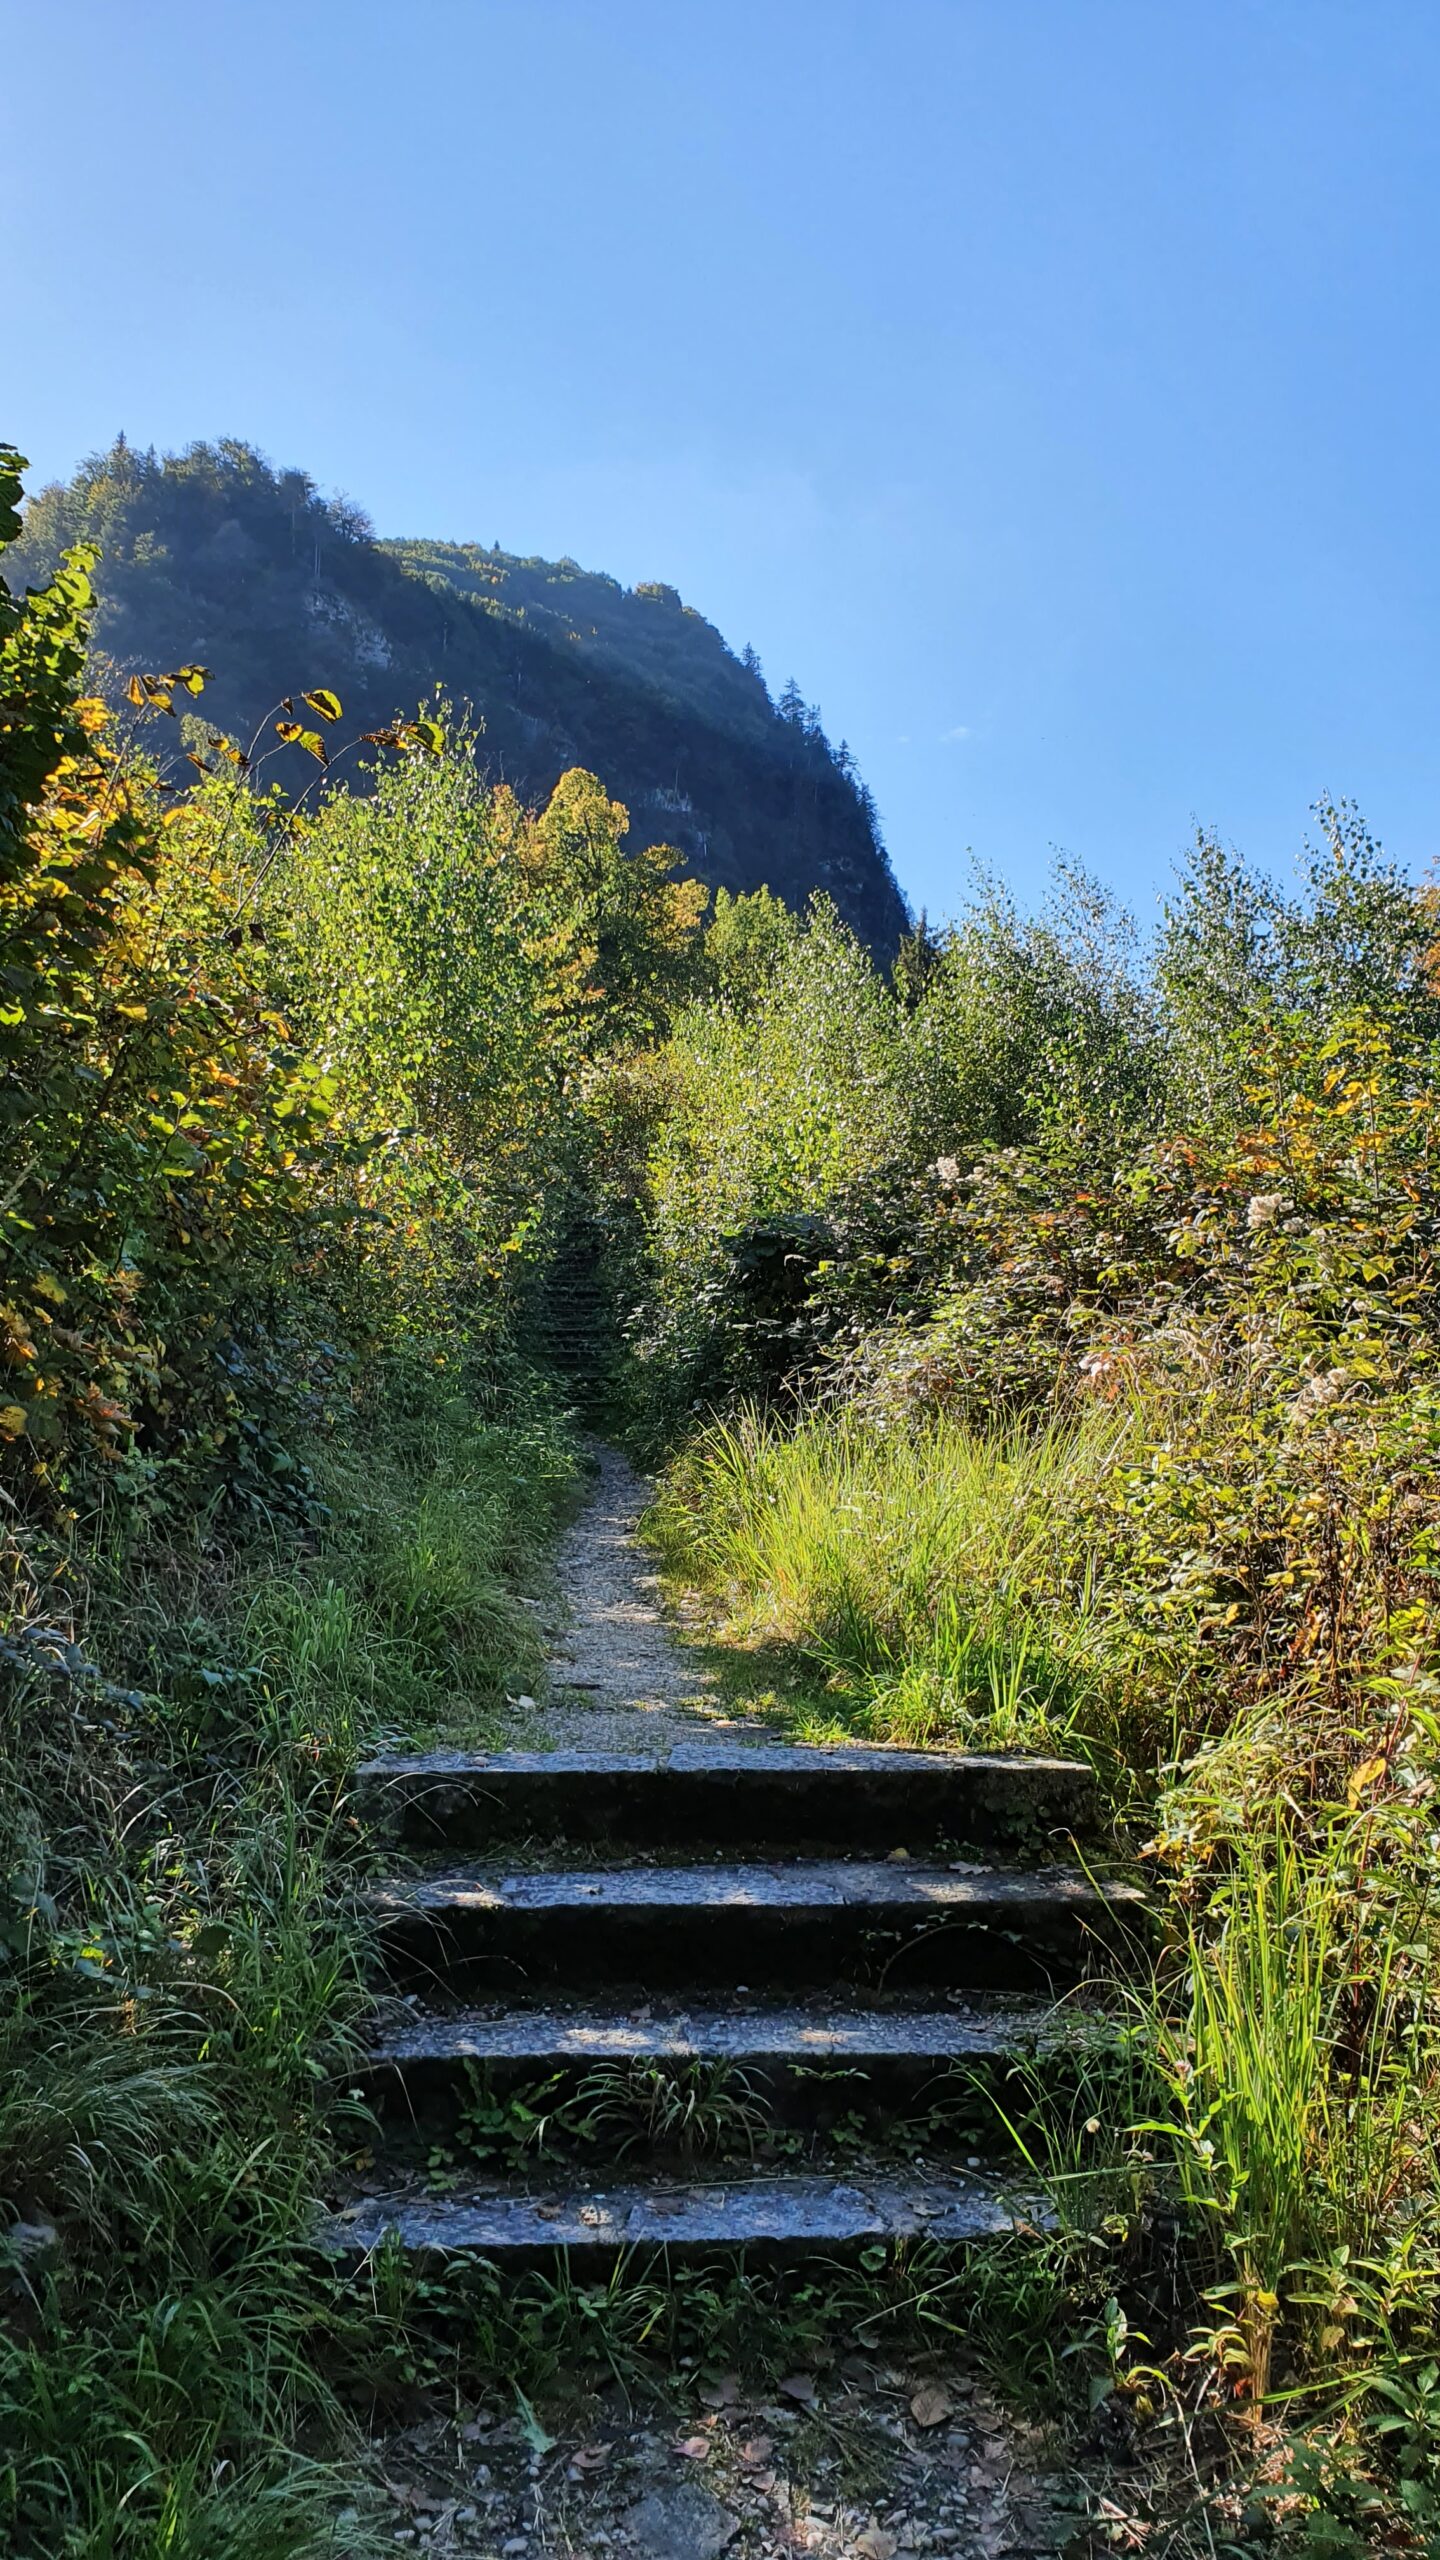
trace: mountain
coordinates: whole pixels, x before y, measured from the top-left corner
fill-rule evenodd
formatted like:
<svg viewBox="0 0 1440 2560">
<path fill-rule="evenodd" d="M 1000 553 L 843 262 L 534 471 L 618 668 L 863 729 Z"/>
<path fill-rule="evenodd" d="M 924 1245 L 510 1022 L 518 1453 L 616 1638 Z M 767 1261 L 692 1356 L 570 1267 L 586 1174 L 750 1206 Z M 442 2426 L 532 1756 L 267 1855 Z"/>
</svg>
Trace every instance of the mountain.
<svg viewBox="0 0 1440 2560">
<path fill-rule="evenodd" d="M 32 499 L 8 576 L 38 584 L 70 543 L 100 546 L 95 646 L 124 673 L 201 662 L 214 672 L 203 701 L 208 719 L 245 742 L 284 696 L 325 685 L 342 696 L 348 729 L 379 728 L 441 690 L 483 721 L 480 752 L 489 772 L 538 800 L 571 765 L 588 766 L 631 811 L 631 844 L 675 844 L 695 876 L 737 892 L 767 885 L 796 907 L 823 889 L 869 946 L 888 958 L 908 924 L 869 799 L 846 748 L 833 748 L 793 684 L 773 703 L 752 652 L 738 659 L 717 630 L 667 584 L 625 586 L 567 560 L 524 559 L 481 545 L 415 539 L 383 541 L 347 501 L 323 498 L 305 473 L 275 470 L 249 446 L 229 440 L 161 458 L 120 441 Z"/>
</svg>

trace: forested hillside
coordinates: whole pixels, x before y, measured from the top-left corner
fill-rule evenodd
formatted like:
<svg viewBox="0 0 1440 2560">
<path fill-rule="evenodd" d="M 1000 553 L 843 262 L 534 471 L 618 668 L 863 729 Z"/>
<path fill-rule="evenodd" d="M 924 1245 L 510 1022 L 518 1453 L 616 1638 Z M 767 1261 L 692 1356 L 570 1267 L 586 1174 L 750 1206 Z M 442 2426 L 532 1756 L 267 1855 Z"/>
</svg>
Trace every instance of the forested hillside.
<svg viewBox="0 0 1440 2560">
<path fill-rule="evenodd" d="M 229 441 L 161 459 L 119 443 L 31 501 L 11 576 L 39 584 L 73 542 L 97 546 L 95 642 L 123 671 L 197 661 L 215 669 L 206 713 L 244 742 L 278 701 L 323 678 L 342 694 L 358 728 L 378 728 L 437 688 L 478 721 L 481 766 L 527 800 L 542 799 L 572 765 L 592 769 L 630 813 L 632 845 L 675 845 L 697 879 L 741 893 L 766 885 L 798 909 L 814 891 L 827 892 L 855 931 L 883 957 L 892 954 L 906 921 L 867 794 L 844 747 L 834 748 L 792 683 L 774 704 L 751 653 L 737 659 L 705 618 L 663 583 L 628 590 L 569 561 L 522 560 L 478 545 L 412 541 L 378 543 L 356 509 L 323 499 L 303 472 L 273 470 L 247 446 Z"/>
<path fill-rule="evenodd" d="M 536 2405 L 568 2394 L 577 2496 L 610 2459 L 607 2411 L 660 2378 L 691 2395 L 669 2462 L 708 2463 L 747 2359 L 774 2435 L 808 2427 L 814 2370 L 964 2349 L 990 2389 L 1047 2424 L 1070 2472 L 1110 2464 L 1071 2550 L 1425 2560 L 1440 2536 L 1440 1477 L 1440 991 L 1435 908 L 1345 806 L 1321 805 L 1292 889 L 1199 841 L 1149 947 L 1091 881 L 1064 871 L 1035 917 L 994 886 L 882 967 L 831 900 L 705 894 L 624 836 L 605 745 L 534 805 L 484 774 L 463 719 L 389 697 L 381 735 L 357 738 L 324 614 L 247 768 L 171 570 L 154 572 L 178 646 L 106 702 L 87 685 L 91 556 L 26 597 L 0 581 L 0 2252 L 0 2546 L 44 2560 L 356 2560 L 417 2534 L 374 2441 L 397 2412 L 442 2429 L 497 2386 L 532 2477 L 560 2440 Z M 1090 1981 L 1003 2078 L 927 2080 L 883 2159 L 1002 2145 L 1027 2202 L 965 2250 L 932 2233 L 776 2277 L 630 2252 L 593 2283 L 563 2268 L 419 2270 L 385 2237 L 346 2278 L 315 2246 L 320 2207 L 366 2191 L 376 2121 L 361 2080 L 380 1934 L 356 1766 L 378 1747 L 498 1746 L 545 1689 L 544 1561 L 583 1471 L 582 1419 L 625 1441 L 660 1477 L 649 1530 L 728 1707 L 773 1735 L 1072 1758 L 1105 1797 L 1096 1871 L 1149 1895 L 1122 1989 Z M 664 2120 L 723 2183 L 799 2156 L 724 2071 L 699 2083 L 656 2067 L 560 2105 L 553 2080 L 472 2092 L 454 2141 L 525 2174 L 547 2142 L 622 2161 Z M 470 615 L 510 647 L 517 625 L 439 596 L 295 484 L 295 527 L 425 616 Z M 245 686 L 315 570 L 296 550 L 268 570 L 238 505 L 220 553 L 255 542 Z M 827 2179 L 856 2154 L 849 2071 L 812 2138 Z M 235 457 L 197 470 L 198 506 L 233 473 L 272 530 L 279 483 Z M 568 644 L 602 683 L 637 599 Z M 269 743 L 333 778 L 310 802 L 270 789 Z M 21 464 L 0 448 L 0 544 L 15 545 Z M 442 2194 L 469 2172 L 441 2142 L 416 2171 Z M 878 2525 L 848 2547 L 885 2556 L 906 2547 Z M 561 1362 L 547 1318 L 581 1306 Z"/>
</svg>

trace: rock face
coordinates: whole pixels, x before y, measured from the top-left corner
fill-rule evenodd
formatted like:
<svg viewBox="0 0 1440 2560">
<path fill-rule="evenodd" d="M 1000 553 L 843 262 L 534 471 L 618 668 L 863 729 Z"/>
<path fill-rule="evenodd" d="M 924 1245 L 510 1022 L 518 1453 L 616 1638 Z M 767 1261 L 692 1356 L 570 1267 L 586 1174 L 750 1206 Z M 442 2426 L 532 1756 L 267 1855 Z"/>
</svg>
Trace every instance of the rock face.
<svg viewBox="0 0 1440 2560">
<path fill-rule="evenodd" d="M 674 844 L 695 877 L 738 893 L 766 885 L 797 908 L 823 890 L 878 957 L 891 957 L 907 920 L 866 791 L 844 749 L 834 750 L 793 686 L 776 707 L 753 658 L 737 658 L 714 627 L 663 583 L 627 589 L 570 561 L 525 560 L 476 544 L 377 541 L 355 509 L 323 501 L 305 473 L 275 472 L 247 446 L 229 442 L 158 460 L 121 444 L 33 501 L 7 573 L 15 584 L 42 582 L 70 543 L 99 544 L 97 645 L 124 673 L 201 662 L 213 672 L 203 700 L 206 720 L 246 742 L 280 699 L 323 684 L 341 694 L 347 735 L 411 715 L 437 688 L 484 723 L 478 752 L 490 773 L 541 800 L 567 768 L 585 766 L 630 810 L 632 845 Z"/>
</svg>

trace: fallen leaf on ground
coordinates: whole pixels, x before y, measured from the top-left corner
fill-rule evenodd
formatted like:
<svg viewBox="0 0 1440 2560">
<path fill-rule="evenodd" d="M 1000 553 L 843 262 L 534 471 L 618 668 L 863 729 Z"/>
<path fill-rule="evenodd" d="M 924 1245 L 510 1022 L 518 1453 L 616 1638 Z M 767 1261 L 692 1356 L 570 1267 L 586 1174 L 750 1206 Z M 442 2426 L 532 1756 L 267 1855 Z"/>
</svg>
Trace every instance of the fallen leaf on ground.
<svg viewBox="0 0 1440 2560">
<path fill-rule="evenodd" d="M 451 2512 L 456 2502 L 423 2491 L 408 2483 L 398 2483 L 386 2476 L 384 2484 L 391 2498 L 404 2509 L 416 2514 L 444 2515 Z"/>
<path fill-rule="evenodd" d="M 690 2460 L 703 2461 L 708 2455 L 711 2448 L 711 2439 L 707 2436 L 698 2434 L 675 2442 L 671 2449 L 677 2455 Z"/>
<path fill-rule="evenodd" d="M 763 2434 L 745 2442 L 740 2448 L 738 2457 L 743 2466 L 751 2467 L 765 2463 L 773 2450 L 773 2438 Z"/>
<path fill-rule="evenodd" d="M 764 2469 L 750 2474 L 750 2485 L 762 2494 L 767 2495 L 775 2488 L 777 2475 L 772 2469 Z"/>
<path fill-rule="evenodd" d="M 733 2406 L 740 2398 L 740 2385 L 738 2376 L 731 2374 L 701 2384 L 699 2398 L 710 2408 L 720 2410 Z"/>
<path fill-rule="evenodd" d="M 798 2374 L 782 2380 L 777 2387 L 781 2394 L 805 2406 L 813 2406 L 817 2398 L 817 2388 L 813 2376 Z"/>
<path fill-rule="evenodd" d="M 910 2399 L 910 2412 L 917 2425 L 927 2429 L 938 2425 L 952 2414 L 953 2403 L 947 2390 L 938 2384 L 923 2385 Z"/>
<path fill-rule="evenodd" d="M 571 2469 L 583 2472 L 598 2470 L 607 2462 L 613 2448 L 611 2443 L 607 2442 L 577 2449 L 571 2457 Z"/>
<path fill-rule="evenodd" d="M 857 2537 L 856 2550 L 865 2555 L 865 2560 L 892 2560 L 898 2548 L 897 2538 L 878 2526 L 867 2529 Z"/>
</svg>

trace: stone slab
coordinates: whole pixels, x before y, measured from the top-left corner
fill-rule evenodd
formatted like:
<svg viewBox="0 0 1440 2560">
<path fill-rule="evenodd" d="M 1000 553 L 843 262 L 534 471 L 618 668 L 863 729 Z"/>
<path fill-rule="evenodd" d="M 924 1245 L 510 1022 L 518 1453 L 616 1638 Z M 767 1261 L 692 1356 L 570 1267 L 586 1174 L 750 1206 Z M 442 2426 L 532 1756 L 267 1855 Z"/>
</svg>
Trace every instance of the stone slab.
<svg viewBox="0 0 1440 2560">
<path fill-rule="evenodd" d="M 828 1747 L 758 1740 L 688 1741 L 654 1754 L 514 1751 L 481 1755 L 449 1750 L 376 1757 L 357 1772 L 357 1802 L 372 1824 L 416 1845 L 485 1848 L 507 1837 L 750 1847 L 917 1847 L 940 1842 L 1042 1852 L 1058 1836 L 1094 1830 L 1097 1801 L 1093 1772 L 1082 1762 L 1036 1756 L 902 1751 L 853 1743 Z"/>
<path fill-rule="evenodd" d="M 517 1871 L 498 1866 L 467 1868 L 376 1889 L 383 1959 L 393 1975 L 461 1995 L 477 1975 L 496 1989 L 537 1999 L 548 1982 L 577 1994 L 594 1982 L 687 1990 L 784 1985 L 791 1993 L 825 1985 L 880 1984 L 896 1992 L 941 1982 L 962 1989 L 1041 1989 L 1076 1976 L 1092 1938 L 1112 1949 L 1143 1911 L 1143 1898 L 1129 1885 L 1098 1886 L 1070 1871 L 924 1866 L 910 1861 L 818 1861 Z"/>
<path fill-rule="evenodd" d="M 790 2006 L 745 2010 L 697 2007 L 671 2017 L 641 2019 L 617 2010 L 505 2009 L 425 2013 L 382 2031 L 369 2052 L 370 2066 L 519 2066 L 537 2069 L 650 2059 L 672 2063 L 725 2062 L 759 2068 L 899 2061 L 941 2066 L 1030 2051 L 1047 2038 L 1067 2031 L 1051 2005 L 1027 2003 L 981 2009 L 951 2006 L 885 2009 Z"/>
<path fill-rule="evenodd" d="M 1066 1908 L 1089 1915 L 1105 1906 L 1144 1903 L 1137 1887 L 1096 1883 L 1064 1869 L 1009 1870 L 935 1866 L 890 1859 L 879 1861 L 750 1862 L 709 1866 L 657 1865 L 586 1869 L 506 1870 L 500 1867 L 459 1869 L 380 1886 L 373 1897 L 380 1912 L 495 1913 L 567 1912 L 589 1917 L 603 1912 L 638 1910 L 696 1914 L 738 1909 L 764 1909 L 783 1915 L 805 1911 L 857 1908 L 902 1914 L 963 1912 L 1009 1920 Z"/>
<path fill-rule="evenodd" d="M 327 2253 L 347 2258 L 367 2255 L 393 2235 L 407 2253 L 438 2260 L 469 2256 L 532 2260 L 559 2252 L 611 2256 L 642 2247 L 690 2254 L 737 2250 L 784 2258 L 925 2237 L 956 2246 L 1044 2220 L 1038 2204 L 978 2175 L 946 2177 L 865 2176 L 852 2181 L 813 2176 L 761 2177 L 670 2186 L 634 2185 L 570 2193 L 526 2194 L 511 2190 L 445 2196 L 374 2196 L 330 2218 L 318 2236 Z"/>
</svg>

